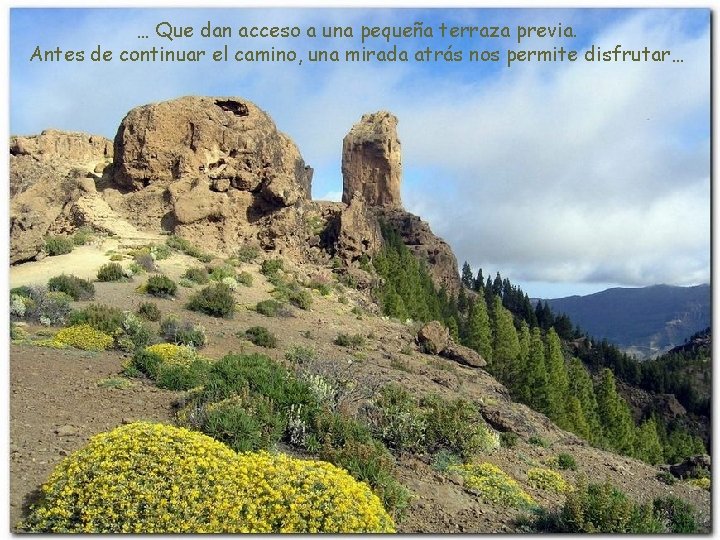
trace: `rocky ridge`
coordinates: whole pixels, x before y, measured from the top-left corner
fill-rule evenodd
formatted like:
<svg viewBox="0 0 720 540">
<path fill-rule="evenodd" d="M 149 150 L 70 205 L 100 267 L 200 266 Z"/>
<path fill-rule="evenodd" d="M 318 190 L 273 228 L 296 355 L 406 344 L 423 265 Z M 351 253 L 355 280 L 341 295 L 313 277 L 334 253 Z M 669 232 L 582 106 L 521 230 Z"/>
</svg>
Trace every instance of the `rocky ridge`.
<svg viewBox="0 0 720 540">
<path fill-rule="evenodd" d="M 123 119 L 112 144 L 105 138 L 85 134 L 48 131 L 36 137 L 13 137 L 10 144 L 11 164 L 11 264 L 42 257 L 45 235 L 70 231 L 84 224 L 109 233 L 109 222 L 153 233 L 170 232 L 202 246 L 208 252 L 230 255 L 245 243 L 301 261 L 323 261 L 335 256 L 348 268 L 357 269 L 361 258 L 375 254 L 382 247 L 381 221 L 395 228 L 417 256 L 425 260 L 437 285 L 455 293 L 459 286 L 457 263 L 448 244 L 433 234 L 427 223 L 403 209 L 400 197 L 401 173 L 401 146 L 396 132 L 397 118 L 385 110 L 365 115 L 352 127 L 343 142 L 343 204 L 311 201 L 312 168 L 306 165 L 295 143 L 278 129 L 267 114 L 248 100 L 234 97 L 215 98 L 190 96 L 134 108 Z"/>
</svg>

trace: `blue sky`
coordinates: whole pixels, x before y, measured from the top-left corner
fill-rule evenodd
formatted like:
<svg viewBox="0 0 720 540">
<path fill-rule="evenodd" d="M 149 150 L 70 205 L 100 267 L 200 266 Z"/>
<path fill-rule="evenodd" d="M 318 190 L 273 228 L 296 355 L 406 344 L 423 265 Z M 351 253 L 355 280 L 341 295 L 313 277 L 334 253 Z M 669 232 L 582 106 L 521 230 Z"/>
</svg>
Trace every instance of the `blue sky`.
<svg viewBox="0 0 720 540">
<path fill-rule="evenodd" d="M 273 9 L 13 9 L 10 16 L 10 133 L 33 134 L 47 128 L 87 131 L 112 138 L 123 115 L 134 106 L 190 94 L 238 96 L 250 99 L 271 115 L 279 127 L 296 141 L 307 163 L 315 168 L 313 196 L 319 199 L 338 198 L 342 188 L 340 157 L 343 136 L 363 113 L 387 108 L 399 117 L 399 136 L 403 146 L 403 199 L 407 209 L 422 216 L 453 248 L 461 264 L 464 259 L 487 275 L 499 271 L 533 296 L 553 297 L 593 292 L 612 285 L 639 286 L 663 283 L 686 285 L 710 281 L 710 11 L 699 9 L 553 9 Z M 310 64 L 214 63 L 208 60 L 197 64 L 81 63 L 30 63 L 34 47 L 93 50 L 98 43 L 115 52 L 152 47 L 213 50 L 227 43 L 232 50 L 261 48 L 294 49 L 302 59 L 308 49 L 362 48 L 358 35 L 354 42 L 304 38 L 298 40 L 185 38 L 170 42 L 153 34 L 157 22 L 199 28 L 208 22 L 234 27 L 259 25 L 310 26 L 359 26 L 440 25 L 509 26 L 514 38 L 496 39 L 371 41 L 365 47 L 386 50 L 394 45 L 411 52 L 418 48 L 500 50 L 502 60 L 497 63 Z M 592 46 L 611 49 L 618 43 L 625 48 L 669 49 L 683 63 L 525 63 L 505 68 L 505 49 L 575 49 L 581 55 Z M 517 25 L 555 26 L 572 26 L 577 38 L 514 39 Z"/>
</svg>

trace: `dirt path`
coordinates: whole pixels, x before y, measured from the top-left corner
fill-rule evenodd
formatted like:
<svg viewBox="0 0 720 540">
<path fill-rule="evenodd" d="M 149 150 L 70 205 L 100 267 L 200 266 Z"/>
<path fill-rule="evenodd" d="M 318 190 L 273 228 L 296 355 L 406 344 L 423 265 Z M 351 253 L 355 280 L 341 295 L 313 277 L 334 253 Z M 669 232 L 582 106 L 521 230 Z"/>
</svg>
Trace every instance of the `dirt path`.
<svg viewBox="0 0 720 540">
<path fill-rule="evenodd" d="M 46 480 L 52 470 L 65 456 L 81 447 L 91 435 L 114 428 L 124 422 L 138 420 L 171 421 L 171 403 L 177 394 L 137 382 L 129 389 L 106 388 L 98 385 L 98 381 L 117 374 L 124 359 L 118 352 L 92 353 L 47 349 L 23 345 L 11 345 L 10 396 L 10 526 L 13 530 L 21 516 L 24 499 Z"/>
</svg>

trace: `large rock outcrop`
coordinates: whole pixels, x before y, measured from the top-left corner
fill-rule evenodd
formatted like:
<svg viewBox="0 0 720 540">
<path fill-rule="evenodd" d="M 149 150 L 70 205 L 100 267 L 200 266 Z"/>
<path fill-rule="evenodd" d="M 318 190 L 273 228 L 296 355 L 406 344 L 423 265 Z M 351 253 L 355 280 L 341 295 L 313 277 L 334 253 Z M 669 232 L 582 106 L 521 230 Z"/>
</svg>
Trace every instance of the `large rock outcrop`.
<svg viewBox="0 0 720 540">
<path fill-rule="evenodd" d="M 10 205 L 10 264 L 33 259 L 40 254 L 44 245 L 44 238 L 49 234 L 72 228 L 71 210 L 75 201 L 85 192 L 95 192 L 95 182 L 112 158 L 112 142 L 103 137 L 84 133 L 47 130 L 36 136 L 15 136 L 10 138 L 9 183 L 11 200 Z"/>
<path fill-rule="evenodd" d="M 193 241 L 199 241 L 210 250 L 223 251 L 230 249 L 243 238 L 254 237 L 260 221 L 279 210 L 301 204 L 310 198 L 312 169 L 306 166 L 296 145 L 277 129 L 271 118 L 254 104 L 241 98 L 184 97 L 175 100 L 142 106 L 131 110 L 122 121 L 114 141 L 115 157 L 113 181 L 116 192 L 105 193 L 108 202 L 140 227 L 170 230 Z"/>
<path fill-rule="evenodd" d="M 360 121 L 355 124 L 343 140 L 342 164 L 343 184 L 342 202 L 349 204 L 356 192 L 361 195 L 370 207 L 401 207 L 400 189 L 401 177 L 401 147 L 397 135 L 397 118 L 389 112 L 382 111 L 363 115 Z"/>
</svg>

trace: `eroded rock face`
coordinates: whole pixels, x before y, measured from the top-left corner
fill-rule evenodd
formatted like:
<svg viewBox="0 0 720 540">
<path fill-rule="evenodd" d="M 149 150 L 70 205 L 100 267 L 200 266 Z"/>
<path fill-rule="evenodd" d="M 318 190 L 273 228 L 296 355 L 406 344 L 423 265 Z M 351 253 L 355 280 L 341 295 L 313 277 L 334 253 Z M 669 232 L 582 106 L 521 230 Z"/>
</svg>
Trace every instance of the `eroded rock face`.
<svg viewBox="0 0 720 540">
<path fill-rule="evenodd" d="M 278 131 L 274 123 L 268 115 L 252 103 L 241 98 L 189 97 L 143 106 L 131 110 L 122 121 L 114 141 L 115 163 L 113 178 L 117 186 L 132 190 L 139 190 L 154 183 L 168 183 L 197 179 L 207 183 L 206 190 L 218 193 L 226 193 L 231 189 L 259 193 L 271 205 L 279 207 L 288 206 L 309 198 L 312 170 L 305 165 L 295 144 L 285 135 Z"/>
<path fill-rule="evenodd" d="M 382 237 L 378 222 L 374 215 L 368 209 L 362 197 L 356 193 L 349 203 L 348 207 L 342 210 L 339 217 L 338 237 L 336 244 L 336 249 L 341 258 L 350 263 L 357 261 L 364 255 L 372 256 L 378 252 L 382 246 Z"/>
<path fill-rule="evenodd" d="M 288 219 L 267 219 L 274 213 L 310 201 L 312 169 L 306 166 L 295 144 L 277 129 L 270 117 L 251 102 L 239 98 L 185 97 L 175 100 L 142 106 L 130 111 L 122 121 L 114 141 L 115 155 L 113 182 L 116 192 L 108 192 L 106 198 L 113 208 L 139 227 L 155 230 L 169 230 L 214 252 L 229 251 L 236 245 L 259 234 L 258 228 L 277 222 L 286 224 Z M 269 231 L 274 240 L 280 233 Z"/>
<path fill-rule="evenodd" d="M 428 354 L 438 355 L 470 367 L 478 368 L 486 366 L 486 361 L 475 351 L 469 348 L 454 342 L 450 335 L 448 330 L 443 324 L 438 321 L 432 321 L 425 324 L 418 332 L 416 340 L 422 351 Z"/>
<path fill-rule="evenodd" d="M 359 193 L 370 207 L 401 207 L 400 191 L 401 175 L 401 147 L 397 135 L 397 118 L 386 110 L 374 113 L 363 115 L 360 121 L 355 124 L 343 140 L 342 166 L 343 182 L 343 202 L 349 205 L 355 193 Z"/>
<path fill-rule="evenodd" d="M 11 136 L 9 148 L 10 154 L 10 264 L 33 259 L 39 255 L 44 245 L 44 239 L 49 233 L 61 232 L 71 227 L 71 210 L 74 202 L 84 193 L 95 192 L 95 180 L 101 176 L 95 170 L 104 171 L 112 158 L 112 142 L 103 137 L 84 133 L 47 130 L 36 136 Z"/>
</svg>

